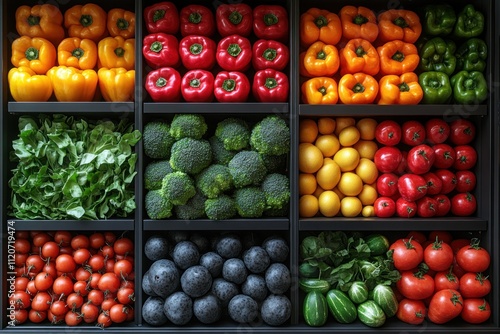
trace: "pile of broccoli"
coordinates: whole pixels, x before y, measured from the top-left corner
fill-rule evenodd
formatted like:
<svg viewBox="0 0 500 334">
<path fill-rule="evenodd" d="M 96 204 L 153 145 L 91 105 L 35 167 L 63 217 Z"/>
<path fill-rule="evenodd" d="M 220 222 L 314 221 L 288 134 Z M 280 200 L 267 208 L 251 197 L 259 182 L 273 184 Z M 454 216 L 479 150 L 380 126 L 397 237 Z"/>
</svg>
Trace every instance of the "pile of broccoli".
<svg viewBox="0 0 500 334">
<path fill-rule="evenodd" d="M 287 216 L 289 211 L 290 183 L 287 175 L 287 168 L 290 139 L 289 127 L 283 119 L 274 115 L 264 117 L 252 126 L 242 119 L 235 117 L 229 117 L 218 122 L 215 127 L 210 128 L 201 114 L 176 114 L 171 121 L 152 121 L 145 124 L 143 134 L 144 153 L 152 160 L 144 170 L 145 204 L 146 214 L 152 219 L 174 218 L 187 220 L 204 218 L 219 220 L 239 217 L 250 218 Z"/>
</svg>

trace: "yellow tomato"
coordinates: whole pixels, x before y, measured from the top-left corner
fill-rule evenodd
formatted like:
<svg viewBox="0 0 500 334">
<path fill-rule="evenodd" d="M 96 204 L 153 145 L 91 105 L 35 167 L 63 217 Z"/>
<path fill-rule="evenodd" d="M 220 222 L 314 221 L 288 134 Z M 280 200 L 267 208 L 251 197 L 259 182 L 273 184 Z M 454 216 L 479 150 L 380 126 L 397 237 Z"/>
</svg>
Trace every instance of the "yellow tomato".
<svg viewBox="0 0 500 334">
<path fill-rule="evenodd" d="M 336 125 L 336 121 L 332 118 L 328 117 L 321 117 L 320 119 L 319 117 L 317 124 L 319 133 L 324 135 L 325 134 L 333 134 L 335 130 Z"/>
<path fill-rule="evenodd" d="M 310 143 L 300 143 L 299 146 L 299 170 L 304 173 L 315 173 L 320 169 L 323 164 L 323 155 L 319 148 L 314 145 Z"/>
<path fill-rule="evenodd" d="M 358 152 L 361 158 L 366 158 L 372 160 L 373 160 L 375 154 L 378 149 L 378 145 L 375 141 L 367 140 L 360 140 L 355 144 L 353 145 L 353 149 L 354 147 Z"/>
<path fill-rule="evenodd" d="M 365 184 L 360 194 L 358 194 L 358 197 L 363 205 L 371 205 L 374 203 L 378 196 L 378 194 L 375 188 L 370 185 L 366 184 Z"/>
<path fill-rule="evenodd" d="M 328 217 L 332 217 L 338 214 L 340 207 L 340 200 L 338 196 L 335 192 L 330 190 L 322 192 L 318 199 L 319 205 L 319 210 L 323 216 Z"/>
<path fill-rule="evenodd" d="M 358 152 L 355 148 L 347 147 L 341 149 L 335 154 L 333 159 L 339 166 L 342 172 L 353 171 L 357 166 L 359 162 L 360 157 Z"/>
<path fill-rule="evenodd" d="M 339 139 L 334 135 L 320 135 L 317 139 L 315 143 L 315 146 L 319 148 L 323 154 L 324 157 L 331 157 L 339 150 L 340 146 Z"/>
<path fill-rule="evenodd" d="M 315 121 L 311 119 L 302 119 L 299 123 L 299 142 L 302 143 L 312 143 L 315 141 L 318 134 L 318 129 L 316 121 Z"/>
<path fill-rule="evenodd" d="M 365 217 L 374 217 L 375 215 L 374 211 L 374 207 L 370 205 L 363 207 L 362 212 L 362 216 Z"/>
<path fill-rule="evenodd" d="M 378 175 L 378 170 L 374 162 L 371 160 L 365 158 L 361 158 L 355 171 L 357 175 L 361 178 L 364 183 L 370 184 L 374 183 L 377 179 Z"/>
<path fill-rule="evenodd" d="M 352 146 L 358 142 L 360 138 L 360 133 L 358 129 L 354 126 L 348 126 L 341 131 L 339 135 L 339 139 L 340 143 L 342 146 L 347 147 Z"/>
<path fill-rule="evenodd" d="M 340 168 L 333 160 L 332 162 L 325 164 L 320 168 L 316 174 L 316 180 L 319 186 L 326 190 L 330 190 L 334 188 L 338 183 L 341 177 L 341 173 Z"/>
<path fill-rule="evenodd" d="M 339 187 L 335 187 L 332 191 L 334 191 L 338 196 L 341 201 L 345 196 L 346 195 L 342 193 L 338 188 Z"/>
<path fill-rule="evenodd" d="M 317 213 L 319 209 L 319 205 L 318 200 L 315 196 L 311 195 L 304 195 L 300 197 L 299 202 L 299 213 L 301 217 L 309 218 L 315 216 Z"/>
<path fill-rule="evenodd" d="M 361 213 L 362 209 L 362 205 L 360 200 L 356 197 L 344 197 L 341 201 L 341 212 L 344 217 L 356 217 Z"/>
<path fill-rule="evenodd" d="M 340 191 L 347 196 L 356 196 L 360 194 L 363 188 L 363 182 L 360 177 L 356 174 L 352 172 L 343 172 L 337 186 Z"/>
<path fill-rule="evenodd" d="M 373 119 L 369 118 L 364 118 L 360 120 L 359 120 L 356 125 L 357 129 L 360 131 L 361 139 L 366 140 L 373 140 L 375 137 L 375 130 L 377 125 L 377 121 Z"/>
<path fill-rule="evenodd" d="M 336 119 L 336 123 L 335 134 L 338 136 L 343 129 L 349 126 L 354 126 L 356 123 L 355 119 L 351 117 L 337 117 Z"/>
<path fill-rule="evenodd" d="M 300 173 L 299 176 L 299 194 L 301 195 L 312 194 L 316 191 L 317 185 L 316 178 L 314 174 L 306 173 Z"/>
</svg>

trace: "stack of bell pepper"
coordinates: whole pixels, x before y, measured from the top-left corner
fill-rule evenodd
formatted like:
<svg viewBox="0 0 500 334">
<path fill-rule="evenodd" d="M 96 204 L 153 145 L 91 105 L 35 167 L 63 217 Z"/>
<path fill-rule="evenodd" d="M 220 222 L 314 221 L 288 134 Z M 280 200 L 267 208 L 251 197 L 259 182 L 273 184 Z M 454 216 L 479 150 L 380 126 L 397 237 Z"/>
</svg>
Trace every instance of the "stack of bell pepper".
<svg viewBox="0 0 500 334">
<path fill-rule="evenodd" d="M 98 85 L 105 101 L 130 101 L 134 99 L 135 75 L 135 13 L 117 8 L 106 11 L 96 4 L 89 3 L 84 5 L 76 5 L 63 12 L 57 7 L 50 4 L 36 5 L 32 7 L 22 5 L 16 11 L 16 29 L 21 36 L 12 42 L 12 53 L 11 62 L 14 67 L 9 71 L 8 78 L 11 94 L 15 101 L 48 101 L 54 93 L 56 101 L 91 101 L 95 99 Z"/>
<path fill-rule="evenodd" d="M 178 11 L 174 3 L 165 1 L 146 7 L 144 11 L 144 18 L 148 34 L 143 39 L 143 55 L 149 70 L 146 79 L 145 88 L 154 102 L 210 102 L 214 100 L 221 102 L 246 102 L 252 92 L 254 100 L 265 102 L 283 102 L 288 99 L 289 89 L 288 77 L 282 72 L 289 63 L 289 50 L 285 44 L 289 37 L 288 15 L 286 9 L 277 5 L 260 5 L 253 8 L 245 4 L 220 4 L 214 14 L 208 7 L 201 5 L 187 5 Z M 249 71 L 255 70 L 252 84 L 249 79 Z M 252 46 L 250 40 L 257 39 Z"/>
</svg>

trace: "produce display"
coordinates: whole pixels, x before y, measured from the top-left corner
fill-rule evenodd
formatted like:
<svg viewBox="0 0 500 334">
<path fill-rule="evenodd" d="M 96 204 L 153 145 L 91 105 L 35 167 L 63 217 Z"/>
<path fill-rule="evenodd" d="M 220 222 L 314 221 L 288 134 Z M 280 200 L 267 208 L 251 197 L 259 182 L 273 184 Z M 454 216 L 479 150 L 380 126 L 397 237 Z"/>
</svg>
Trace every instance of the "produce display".
<svg viewBox="0 0 500 334">
<path fill-rule="evenodd" d="M 233 233 L 227 233 L 205 236 L 198 233 L 190 234 L 182 231 L 168 232 L 168 236 L 156 235 L 152 236 L 145 242 L 144 254 L 151 262 L 151 266 L 145 270 L 142 282 L 142 290 L 147 295 L 142 310 L 142 316 L 145 322 L 153 326 L 175 325 L 180 326 L 192 323 L 192 319 L 196 319 L 203 324 L 214 324 L 226 317 L 238 323 L 253 323 L 259 316 L 267 325 L 278 326 L 287 322 L 291 315 L 291 303 L 287 295 L 291 285 L 291 274 L 287 264 L 289 257 L 288 243 L 280 236 L 271 236 L 262 241 L 259 236 L 245 238 Z"/>
</svg>

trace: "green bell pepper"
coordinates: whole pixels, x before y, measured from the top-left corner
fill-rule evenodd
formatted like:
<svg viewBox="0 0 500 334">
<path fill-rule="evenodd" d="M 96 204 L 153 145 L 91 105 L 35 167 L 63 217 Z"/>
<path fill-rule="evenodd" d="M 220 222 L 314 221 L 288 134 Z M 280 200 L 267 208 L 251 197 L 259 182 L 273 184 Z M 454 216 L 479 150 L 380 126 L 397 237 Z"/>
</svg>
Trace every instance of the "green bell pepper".
<svg viewBox="0 0 500 334">
<path fill-rule="evenodd" d="M 461 104 L 478 104 L 484 101 L 488 96 L 488 86 L 486 81 L 482 73 L 478 71 L 460 71 L 453 76 L 450 81 L 453 88 L 453 96 L 455 101 Z"/>
<path fill-rule="evenodd" d="M 485 23 L 484 15 L 480 11 L 476 11 L 473 5 L 469 4 L 464 7 L 462 11 L 458 14 L 457 21 L 454 30 L 454 36 L 461 38 L 467 38 L 479 36 L 483 31 Z"/>
<path fill-rule="evenodd" d="M 454 42 L 450 40 L 446 41 L 440 37 L 434 37 L 425 43 L 420 52 L 420 69 L 423 71 L 437 71 L 445 73 L 448 75 L 452 75 L 456 67 L 456 58 L 455 56 L 456 46 Z"/>
<path fill-rule="evenodd" d="M 443 5 L 428 5 L 424 7 L 424 12 L 425 14 L 423 22 L 423 28 L 426 34 L 428 35 L 439 36 L 437 35 L 444 36 L 450 34 L 453 30 L 457 17 L 454 8 L 450 5 L 441 4 Z"/>
<path fill-rule="evenodd" d="M 486 67 L 486 61 L 488 53 L 488 48 L 486 44 L 483 40 L 476 38 L 471 38 L 461 45 L 457 50 L 455 54 L 457 59 L 457 67 L 459 70 L 474 71 L 478 71 L 483 72 Z"/>
<path fill-rule="evenodd" d="M 441 104 L 448 103 L 452 95 L 452 88 L 450 83 L 449 78 L 445 73 L 434 71 L 430 71 L 428 72 L 424 72 L 419 75 L 419 83 L 423 91 L 423 96 L 422 103 L 427 104 Z"/>
</svg>

